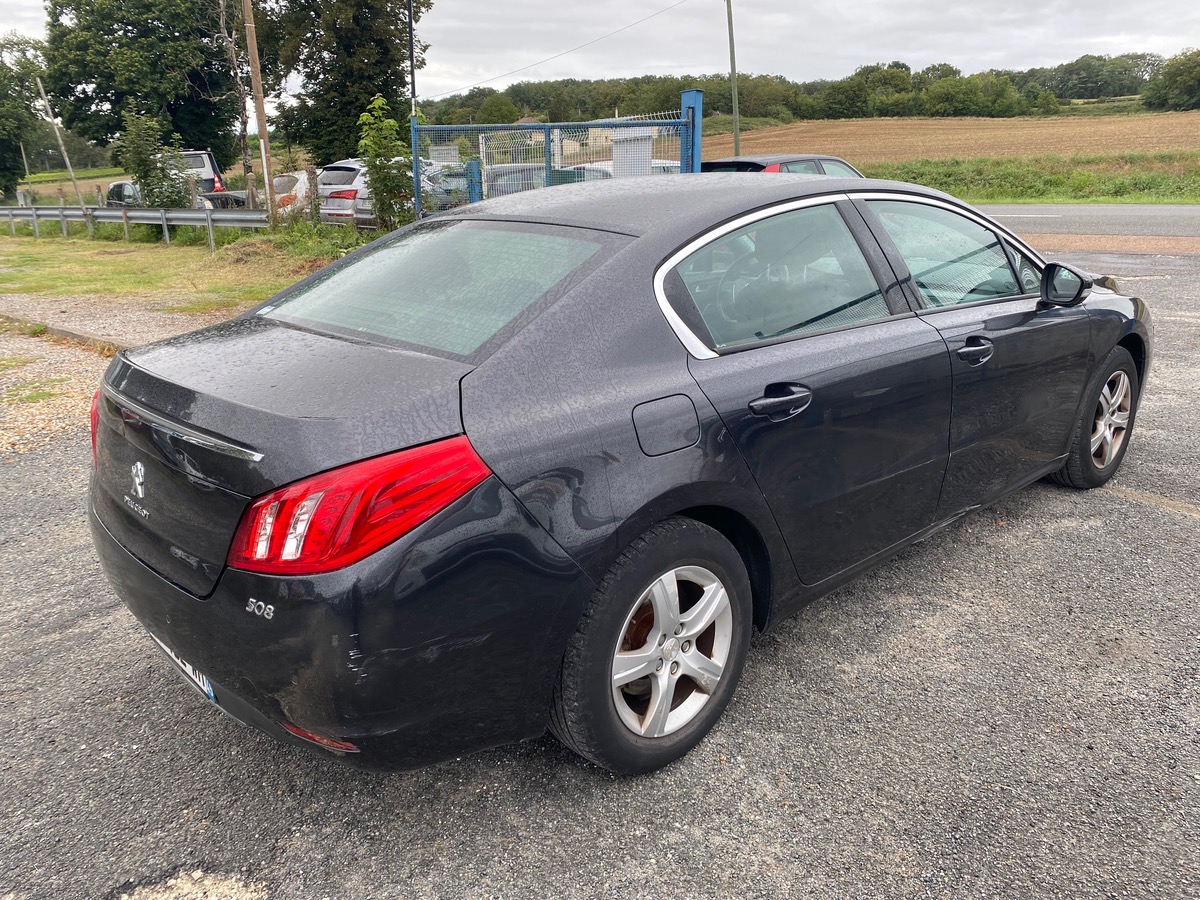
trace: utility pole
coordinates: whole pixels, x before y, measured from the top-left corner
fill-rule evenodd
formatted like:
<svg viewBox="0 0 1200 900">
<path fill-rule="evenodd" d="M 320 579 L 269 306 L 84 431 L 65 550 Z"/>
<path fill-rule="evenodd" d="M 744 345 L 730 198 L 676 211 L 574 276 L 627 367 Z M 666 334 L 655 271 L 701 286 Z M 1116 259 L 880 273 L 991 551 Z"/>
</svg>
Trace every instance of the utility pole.
<svg viewBox="0 0 1200 900">
<path fill-rule="evenodd" d="M 78 184 L 56 121 L 53 109 L 50 104 L 39 76 L 35 78 L 39 92 L 44 103 L 62 155 L 72 182 L 81 211 L 86 215 L 86 208 Z M 90 218 L 87 221 L 90 229 Z"/>
<path fill-rule="evenodd" d="M 259 134 L 260 154 L 263 170 L 264 190 L 267 198 L 268 212 L 273 222 L 276 210 L 274 191 L 269 166 L 269 144 L 260 66 L 251 0 L 242 0 L 243 15 L 245 23 L 246 37 L 255 107 L 257 129 Z"/>
<path fill-rule="evenodd" d="M 737 72 L 735 54 L 734 28 L 733 19 L 732 0 L 726 0 L 728 25 L 732 106 L 733 128 L 733 140 L 734 156 L 740 155 L 740 123 L 738 99 Z"/>
</svg>

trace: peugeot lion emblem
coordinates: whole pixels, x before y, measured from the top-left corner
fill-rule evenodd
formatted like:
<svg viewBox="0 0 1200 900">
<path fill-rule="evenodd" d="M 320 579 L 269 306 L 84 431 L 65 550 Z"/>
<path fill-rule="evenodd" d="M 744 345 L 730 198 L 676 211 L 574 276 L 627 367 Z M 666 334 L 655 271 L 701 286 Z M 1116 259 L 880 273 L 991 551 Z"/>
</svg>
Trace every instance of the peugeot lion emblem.
<svg viewBox="0 0 1200 900">
<path fill-rule="evenodd" d="M 135 496 L 139 499 L 143 499 L 145 495 L 145 470 L 142 462 L 138 461 L 132 466 L 132 470 L 133 485 L 132 490 Z"/>
</svg>

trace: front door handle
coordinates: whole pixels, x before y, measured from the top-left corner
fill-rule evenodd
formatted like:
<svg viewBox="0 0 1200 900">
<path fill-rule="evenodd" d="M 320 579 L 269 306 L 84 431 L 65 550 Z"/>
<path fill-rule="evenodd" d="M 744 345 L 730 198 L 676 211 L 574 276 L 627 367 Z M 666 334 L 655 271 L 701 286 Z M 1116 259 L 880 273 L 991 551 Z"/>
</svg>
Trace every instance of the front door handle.
<svg viewBox="0 0 1200 900">
<path fill-rule="evenodd" d="M 812 402 L 812 391 L 803 385 L 794 383 L 774 383 L 767 386 L 762 397 L 749 401 L 748 410 L 755 416 L 770 416 L 773 421 L 782 421 L 800 413 Z"/>
<path fill-rule="evenodd" d="M 973 366 L 981 365 L 989 360 L 994 352 L 994 346 L 992 342 L 986 339 L 977 337 L 970 337 L 965 345 L 956 351 L 957 356 Z"/>
</svg>

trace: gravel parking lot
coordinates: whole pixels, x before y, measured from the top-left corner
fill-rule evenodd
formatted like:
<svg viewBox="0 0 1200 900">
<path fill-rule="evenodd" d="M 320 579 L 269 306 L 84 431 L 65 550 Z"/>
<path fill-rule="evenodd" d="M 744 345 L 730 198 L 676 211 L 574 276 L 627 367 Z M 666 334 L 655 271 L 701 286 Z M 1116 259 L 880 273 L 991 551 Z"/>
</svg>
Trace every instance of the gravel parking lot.
<svg viewBox="0 0 1200 900">
<path fill-rule="evenodd" d="M 168 666 L 98 573 L 82 503 L 88 475 L 87 400 L 105 362 L 88 351 L 11 333 L 0 336 L 0 357 L 32 360 L 0 371 L 0 548 L 0 726 L 5 736 L 0 793 L 0 898 L 685 897 L 1200 897 L 1200 478 L 1199 256 L 1074 255 L 1080 265 L 1112 272 L 1151 303 L 1159 345 L 1130 453 L 1114 483 L 1088 494 L 1040 483 L 924 542 L 755 640 L 743 683 L 721 724 L 694 753 L 658 775 L 617 779 L 576 759 L 549 737 L 405 775 L 367 775 L 259 736 L 207 705 Z M 46 388 L 69 396 L 46 432 L 9 392 L 31 381 L 66 377 Z"/>
</svg>

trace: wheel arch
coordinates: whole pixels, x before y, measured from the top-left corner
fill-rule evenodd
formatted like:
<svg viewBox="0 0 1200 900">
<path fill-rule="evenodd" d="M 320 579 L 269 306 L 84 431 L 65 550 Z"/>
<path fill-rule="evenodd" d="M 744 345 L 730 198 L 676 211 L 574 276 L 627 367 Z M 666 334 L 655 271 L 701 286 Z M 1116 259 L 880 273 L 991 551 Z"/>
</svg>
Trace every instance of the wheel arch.
<svg viewBox="0 0 1200 900">
<path fill-rule="evenodd" d="M 641 534 L 657 523 L 673 516 L 690 518 L 714 529 L 733 544 L 745 564 L 751 585 L 755 627 L 761 632 L 771 624 L 772 614 L 783 598 L 789 597 L 801 587 L 785 543 L 764 498 L 753 485 L 706 482 L 684 486 L 664 494 L 644 505 L 626 519 L 614 535 L 609 551 L 603 554 L 600 571 L 605 571 L 620 552 Z"/>
<path fill-rule="evenodd" d="M 692 519 L 716 530 L 732 544 L 744 562 L 750 580 L 755 628 L 761 632 L 765 629 L 770 619 L 774 582 L 770 554 L 762 536 L 749 519 L 728 507 L 706 505 L 691 507 L 678 511 L 676 515 Z"/>
<path fill-rule="evenodd" d="M 1139 391 L 1146 384 L 1147 347 L 1144 338 L 1136 332 L 1131 331 L 1125 335 L 1117 342 L 1117 346 L 1123 347 L 1133 358 L 1138 377 Z"/>
</svg>

